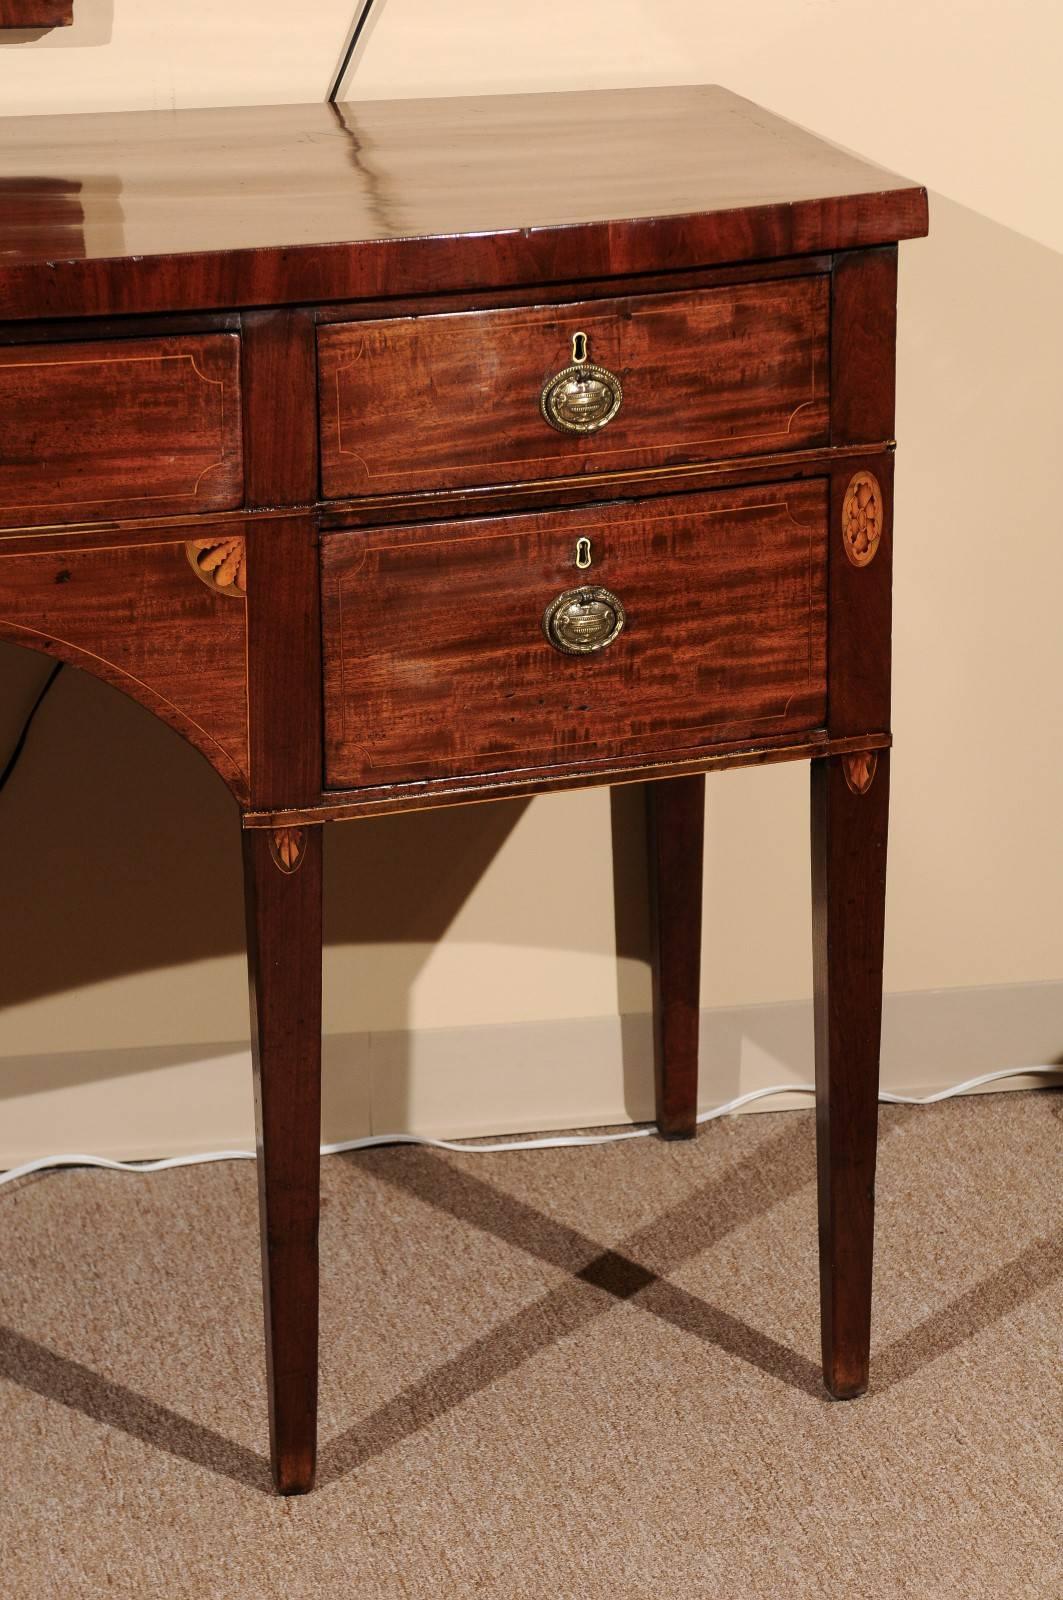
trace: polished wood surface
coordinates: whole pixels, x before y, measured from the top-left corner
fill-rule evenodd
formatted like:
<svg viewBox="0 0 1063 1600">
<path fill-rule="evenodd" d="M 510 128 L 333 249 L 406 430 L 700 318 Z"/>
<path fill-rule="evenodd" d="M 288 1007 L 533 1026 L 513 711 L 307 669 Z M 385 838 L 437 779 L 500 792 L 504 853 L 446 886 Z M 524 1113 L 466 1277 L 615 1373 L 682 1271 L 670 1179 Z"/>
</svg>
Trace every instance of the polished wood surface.
<svg viewBox="0 0 1063 1600">
<path fill-rule="evenodd" d="M 0 127 L 0 191 L 9 177 L 23 184 L 0 217 L 0 317 L 69 315 L 302 302 L 608 276 L 882 244 L 926 232 L 926 191 L 830 145 L 719 87 L 690 87 L 447 99 L 6 119 Z M 83 223 L 61 215 L 55 184 L 81 203 Z M 71 248 L 55 251 L 56 226 L 67 227 Z"/>
<path fill-rule="evenodd" d="M 657 1122 L 665 1137 L 687 1137 L 696 1125 L 704 773 L 730 766 L 810 759 L 824 1376 L 832 1394 L 857 1394 L 867 1381 L 888 768 L 897 241 L 926 231 L 926 193 L 717 88 L 683 88 L 373 104 L 0 120 L 0 633 L 90 671 L 147 705 L 204 753 L 236 795 L 243 827 L 272 1456 L 281 1492 L 310 1488 L 315 1451 L 322 834 L 324 821 L 646 779 Z M 624 386 L 621 410 L 593 437 L 555 433 L 538 411 L 542 384 L 570 361 L 576 331 Z M 547 603 L 587 584 L 609 589 L 627 610 L 623 631 L 594 655 L 561 655 L 542 632 Z"/>
<path fill-rule="evenodd" d="M 48 343 L 0 349 L 0 527 L 84 521 L 138 514 L 157 515 L 236 508 L 243 502 L 238 337 L 225 333 L 175 338 Z"/>
<path fill-rule="evenodd" d="M 606 506 L 599 510 L 323 536 L 322 609 L 324 639 L 326 786 L 335 788 L 646 753 L 682 752 L 728 739 L 749 739 L 816 727 L 826 718 L 825 491 L 822 481 Z M 550 646 L 542 629 L 544 610 L 557 596 L 589 583 L 618 595 L 628 617 L 617 640 L 594 654 L 571 657 Z M 574 563 L 578 538 L 589 538 L 592 566 L 582 571 Z"/>
<path fill-rule="evenodd" d="M 323 493 L 327 497 L 359 496 L 666 465 L 826 443 L 829 431 L 829 278 L 818 276 L 684 293 L 327 326 L 319 335 Z M 560 432 L 544 419 L 539 402 L 545 383 L 572 364 L 576 332 L 586 333 L 587 359 L 619 378 L 623 397 L 617 416 L 592 434 Z"/>
</svg>

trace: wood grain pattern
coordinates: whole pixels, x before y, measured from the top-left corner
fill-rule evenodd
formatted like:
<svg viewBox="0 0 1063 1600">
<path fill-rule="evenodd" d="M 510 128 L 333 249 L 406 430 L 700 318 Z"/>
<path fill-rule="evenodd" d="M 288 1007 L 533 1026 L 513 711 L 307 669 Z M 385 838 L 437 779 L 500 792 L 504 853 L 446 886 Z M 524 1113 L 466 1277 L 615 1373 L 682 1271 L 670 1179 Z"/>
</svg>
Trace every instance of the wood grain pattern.
<svg viewBox="0 0 1063 1600">
<path fill-rule="evenodd" d="M 461 486 L 737 456 L 827 442 L 829 428 L 828 279 L 821 276 L 684 293 L 327 326 L 319 334 L 323 494 L 330 498 Z M 611 370 L 623 384 L 623 402 L 615 418 L 593 434 L 558 433 L 539 413 L 543 384 L 572 362 L 573 335 L 586 332 L 590 361 Z"/>
<path fill-rule="evenodd" d="M 158 515 L 239 507 L 243 496 L 237 338 L 229 334 L 24 346 L 0 350 L 0 527 L 82 522 L 135 513 Z"/>
<path fill-rule="evenodd" d="M 572 512 L 324 537 L 322 559 L 327 788 L 349 787 L 649 751 L 658 755 L 722 741 L 813 728 L 825 717 L 825 489 L 820 481 Z M 628 623 L 615 643 L 593 656 L 563 657 L 546 642 L 541 625 L 545 607 L 557 594 L 585 582 L 605 586 L 621 597 Z M 576 539 L 590 537 L 594 564 L 583 573 L 574 566 Z"/>
<path fill-rule="evenodd" d="M 298 106 L 277 106 L 7 119 L 0 131 L 0 186 L 9 175 L 63 183 L 83 196 L 84 223 L 67 218 L 68 249 L 59 248 L 31 192 L 0 213 L 0 318 L 109 314 L 335 301 L 612 277 L 798 256 L 881 244 L 927 231 L 926 190 L 856 158 L 717 86 Z M 189 205 L 189 174 L 209 174 Z"/>
<path fill-rule="evenodd" d="M 849 781 L 845 756 L 811 762 L 813 945 L 822 1348 L 826 1388 L 837 1398 L 852 1398 L 867 1389 L 869 1364 L 878 1089 L 889 784 L 889 751 L 878 751 L 872 781 L 860 790 Z"/>
<path fill-rule="evenodd" d="M 647 784 L 645 789 L 650 886 L 656 1122 L 662 1136 L 669 1139 L 693 1138 L 696 1132 L 700 1010 L 703 851 L 705 812 L 705 779 L 702 774 Z"/>
<path fill-rule="evenodd" d="M 142 703 L 197 747 L 242 801 L 249 798 L 249 746 L 246 684 L 247 606 L 211 589 L 191 570 L 184 538 L 106 543 L 98 538 L 89 542 L 71 536 L 17 552 L 0 547 L 0 633 L 14 642 L 48 653 L 95 675 Z"/>
<path fill-rule="evenodd" d="M 73 20 L 73 0 L 0 0 L 0 29 L 47 28 L 72 25 Z"/>
</svg>

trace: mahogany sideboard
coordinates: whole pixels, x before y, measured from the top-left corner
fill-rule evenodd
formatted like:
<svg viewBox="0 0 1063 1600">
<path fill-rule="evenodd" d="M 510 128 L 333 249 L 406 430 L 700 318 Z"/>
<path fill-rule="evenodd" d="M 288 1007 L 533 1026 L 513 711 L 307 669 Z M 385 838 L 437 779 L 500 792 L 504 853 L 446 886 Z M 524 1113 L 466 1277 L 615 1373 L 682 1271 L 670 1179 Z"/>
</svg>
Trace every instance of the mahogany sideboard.
<svg viewBox="0 0 1063 1600">
<path fill-rule="evenodd" d="M 200 750 L 235 796 L 243 827 L 272 1457 L 281 1492 L 309 1489 L 315 1460 L 322 825 L 328 821 L 598 784 L 644 783 L 653 924 L 657 1123 L 665 1138 L 693 1135 L 696 1103 L 704 773 L 734 764 L 810 760 L 822 1337 L 826 1388 L 842 1398 L 867 1386 L 890 725 L 891 542 L 897 241 L 926 233 L 926 193 L 716 87 L 2 120 L 0 133 L 0 633 L 103 679 L 147 706 Z"/>
</svg>

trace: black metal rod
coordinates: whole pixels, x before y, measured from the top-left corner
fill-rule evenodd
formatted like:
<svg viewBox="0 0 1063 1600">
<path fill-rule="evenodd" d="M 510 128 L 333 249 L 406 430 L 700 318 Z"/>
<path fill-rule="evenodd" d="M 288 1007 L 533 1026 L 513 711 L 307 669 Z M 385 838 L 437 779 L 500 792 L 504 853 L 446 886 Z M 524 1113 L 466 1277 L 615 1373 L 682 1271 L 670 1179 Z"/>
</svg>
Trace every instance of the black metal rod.
<svg viewBox="0 0 1063 1600">
<path fill-rule="evenodd" d="M 327 96 L 328 103 L 335 103 L 340 89 L 351 62 L 353 55 L 376 0 L 364 0 L 361 12 L 354 22 L 347 45 Z"/>
</svg>

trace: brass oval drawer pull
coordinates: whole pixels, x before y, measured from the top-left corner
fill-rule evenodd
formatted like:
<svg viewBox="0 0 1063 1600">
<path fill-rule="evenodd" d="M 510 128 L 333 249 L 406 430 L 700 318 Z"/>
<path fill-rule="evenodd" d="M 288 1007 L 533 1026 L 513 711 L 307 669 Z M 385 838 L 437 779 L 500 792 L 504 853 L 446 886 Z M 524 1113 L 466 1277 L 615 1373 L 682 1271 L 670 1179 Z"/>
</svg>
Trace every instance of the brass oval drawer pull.
<svg viewBox="0 0 1063 1600">
<path fill-rule="evenodd" d="M 579 331 L 573 336 L 572 363 L 549 380 L 542 391 L 540 402 L 543 418 L 559 431 L 589 433 L 604 427 L 619 411 L 623 397 L 621 383 L 617 376 L 607 369 L 589 361 L 589 342 L 585 333 Z"/>
<path fill-rule="evenodd" d="M 611 644 L 623 629 L 626 619 L 624 607 L 616 595 L 603 587 L 592 586 L 562 592 L 547 608 L 543 617 L 543 629 L 550 644 L 563 653 L 576 655 L 596 652 Z"/>
</svg>

